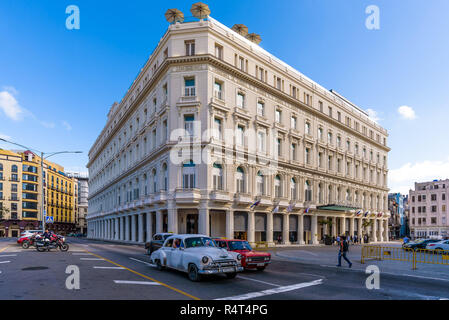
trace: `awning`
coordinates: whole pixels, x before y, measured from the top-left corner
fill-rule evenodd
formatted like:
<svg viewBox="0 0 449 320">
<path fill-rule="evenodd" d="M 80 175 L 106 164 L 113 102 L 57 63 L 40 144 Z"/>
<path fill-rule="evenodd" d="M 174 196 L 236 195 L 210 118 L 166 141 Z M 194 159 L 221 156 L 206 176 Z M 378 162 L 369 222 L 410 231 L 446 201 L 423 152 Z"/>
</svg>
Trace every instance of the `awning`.
<svg viewBox="0 0 449 320">
<path fill-rule="evenodd" d="M 345 211 L 358 210 L 361 208 L 346 206 L 334 204 L 328 204 L 330 205 L 317 206 L 318 211 L 319 210 L 338 211 Z"/>
</svg>

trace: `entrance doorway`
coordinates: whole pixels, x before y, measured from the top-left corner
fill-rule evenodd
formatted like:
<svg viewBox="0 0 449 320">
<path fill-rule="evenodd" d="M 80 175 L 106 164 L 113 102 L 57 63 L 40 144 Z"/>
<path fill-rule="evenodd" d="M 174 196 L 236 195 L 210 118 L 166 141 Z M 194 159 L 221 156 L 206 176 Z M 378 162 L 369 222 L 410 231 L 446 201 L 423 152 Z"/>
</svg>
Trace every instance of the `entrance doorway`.
<svg viewBox="0 0 449 320">
<path fill-rule="evenodd" d="M 196 214 L 187 214 L 186 219 L 186 233 L 189 234 L 197 234 L 198 232 L 198 215 Z"/>
</svg>

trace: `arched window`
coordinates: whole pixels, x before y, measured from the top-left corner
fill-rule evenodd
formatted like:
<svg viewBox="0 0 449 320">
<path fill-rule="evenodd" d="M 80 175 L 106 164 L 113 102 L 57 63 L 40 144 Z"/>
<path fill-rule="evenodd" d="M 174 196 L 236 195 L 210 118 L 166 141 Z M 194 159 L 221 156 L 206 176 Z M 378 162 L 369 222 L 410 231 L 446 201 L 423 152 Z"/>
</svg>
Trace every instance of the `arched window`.
<svg viewBox="0 0 449 320">
<path fill-rule="evenodd" d="M 295 178 L 292 178 L 291 181 L 290 188 L 291 194 L 291 198 L 292 200 L 296 200 L 297 198 L 297 186 Z"/>
<path fill-rule="evenodd" d="M 341 201 L 341 189 L 339 186 L 337 189 L 337 202 L 340 203 Z"/>
<path fill-rule="evenodd" d="M 240 167 L 238 167 L 236 173 L 236 185 L 237 193 L 245 193 L 245 179 L 244 170 Z"/>
<path fill-rule="evenodd" d="M 279 175 L 277 175 L 276 174 L 274 183 L 275 187 L 275 197 L 280 198 L 278 197 L 282 197 L 282 186 L 281 179 Z"/>
<path fill-rule="evenodd" d="M 17 173 L 18 172 L 18 168 L 17 165 L 12 165 L 11 170 L 12 172 Z"/>
<path fill-rule="evenodd" d="M 168 174 L 167 165 L 165 162 L 162 167 L 163 175 L 163 189 L 164 191 L 168 191 Z"/>
<path fill-rule="evenodd" d="M 152 171 L 152 186 L 153 190 L 152 188 L 153 193 L 155 193 L 159 191 L 158 189 L 157 182 L 157 171 L 158 170 L 154 169 Z"/>
<path fill-rule="evenodd" d="M 215 163 L 214 162 L 212 170 L 213 180 L 213 188 L 216 190 L 223 190 L 223 170 L 221 164 Z"/>
<path fill-rule="evenodd" d="M 332 187 L 330 184 L 328 187 L 328 203 L 331 204 L 333 200 L 332 195 Z"/>
<path fill-rule="evenodd" d="M 146 174 L 143 175 L 144 187 L 144 192 L 145 196 L 148 195 L 148 188 L 147 183 L 148 185 L 147 176 Z"/>
<path fill-rule="evenodd" d="M 257 194 L 260 195 L 265 195 L 265 178 L 263 174 L 259 171 L 257 174 L 256 178 Z"/>
<path fill-rule="evenodd" d="M 350 201 L 351 199 L 350 195 L 350 191 L 348 188 L 346 191 L 345 199 L 346 201 Z"/>
<path fill-rule="evenodd" d="M 0 163 L 0 171 L 3 171 L 3 164 Z"/>
<path fill-rule="evenodd" d="M 312 188 L 311 184 L 309 180 L 307 180 L 306 179 L 304 188 L 305 192 L 305 201 L 312 201 Z"/>
<path fill-rule="evenodd" d="M 319 203 L 323 203 L 323 193 L 322 184 L 320 184 L 322 183 L 318 184 L 318 201 Z"/>
<path fill-rule="evenodd" d="M 195 188 L 195 171 L 196 173 L 195 165 L 191 159 L 190 162 L 186 163 L 183 164 L 182 174 L 183 178 L 183 188 L 186 189 L 191 189 Z"/>
</svg>

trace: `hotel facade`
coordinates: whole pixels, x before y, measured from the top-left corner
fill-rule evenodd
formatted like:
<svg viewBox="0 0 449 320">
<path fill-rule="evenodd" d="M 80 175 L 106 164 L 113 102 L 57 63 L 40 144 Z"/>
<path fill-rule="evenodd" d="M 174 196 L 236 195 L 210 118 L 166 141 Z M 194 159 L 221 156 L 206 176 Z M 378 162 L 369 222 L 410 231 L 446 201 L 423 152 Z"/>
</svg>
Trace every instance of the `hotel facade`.
<svg viewBox="0 0 449 320">
<path fill-rule="evenodd" d="M 371 120 L 365 112 L 334 91 L 327 90 L 229 28 L 210 17 L 206 20 L 171 24 L 120 103 L 114 103 L 110 109 L 106 124 L 89 152 L 89 178 L 88 238 L 141 243 L 149 240 L 155 232 L 198 233 L 219 237 L 247 239 L 250 243 L 265 242 L 269 245 L 318 244 L 327 236 L 348 235 L 368 236 L 370 242 L 388 241 L 388 214 L 387 160 L 388 156 L 387 131 Z"/>
</svg>

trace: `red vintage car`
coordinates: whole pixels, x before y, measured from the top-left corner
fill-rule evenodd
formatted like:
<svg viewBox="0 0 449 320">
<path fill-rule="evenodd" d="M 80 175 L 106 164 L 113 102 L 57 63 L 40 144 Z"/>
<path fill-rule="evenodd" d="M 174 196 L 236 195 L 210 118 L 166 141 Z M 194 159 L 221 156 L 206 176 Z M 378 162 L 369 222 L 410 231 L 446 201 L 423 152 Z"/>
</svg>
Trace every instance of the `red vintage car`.
<svg viewBox="0 0 449 320">
<path fill-rule="evenodd" d="M 271 254 L 266 252 L 260 252 L 254 251 L 250 245 L 246 240 L 242 240 L 234 239 L 232 240 L 215 238 L 214 240 L 218 247 L 226 249 L 226 250 L 236 252 L 242 255 L 241 264 L 245 269 L 256 269 L 262 271 L 271 261 Z"/>
</svg>

